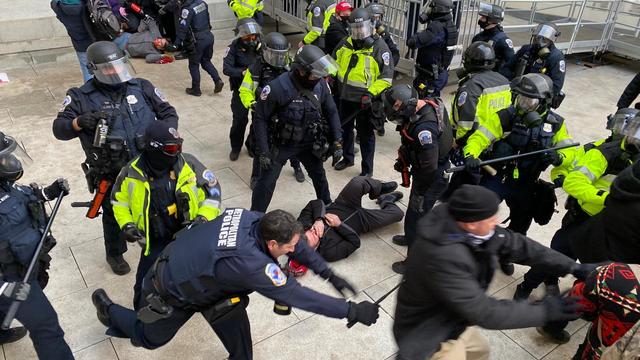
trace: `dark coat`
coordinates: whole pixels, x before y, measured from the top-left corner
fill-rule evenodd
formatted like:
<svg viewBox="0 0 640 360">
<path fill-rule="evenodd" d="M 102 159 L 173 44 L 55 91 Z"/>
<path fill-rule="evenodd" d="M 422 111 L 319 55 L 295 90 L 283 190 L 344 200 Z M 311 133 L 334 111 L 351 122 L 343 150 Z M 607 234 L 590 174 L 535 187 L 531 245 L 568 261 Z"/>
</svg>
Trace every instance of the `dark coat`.
<svg viewBox="0 0 640 360">
<path fill-rule="evenodd" d="M 615 261 L 635 264 L 640 263 L 640 179 L 633 174 L 632 167 L 628 167 L 619 174 L 612 184 L 610 193 L 606 200 L 606 207 L 601 213 L 605 233 L 606 245 L 608 252 L 608 258 Z"/>
<path fill-rule="evenodd" d="M 332 54 L 340 41 L 349 35 L 348 30 L 348 25 L 338 20 L 334 16 L 330 20 L 330 24 L 326 31 L 325 36 L 325 47 L 324 51 L 328 54 Z"/>
<path fill-rule="evenodd" d="M 507 229 L 496 227 L 494 236 L 480 245 L 473 245 L 470 236 L 463 231 L 449 214 L 447 205 L 443 204 L 436 207 L 417 224 L 418 238 L 409 251 L 404 281 L 399 290 L 393 330 L 399 349 L 399 359 L 424 359 L 436 352 L 441 342 L 456 338 L 469 326 L 477 325 L 489 329 L 508 329 L 541 326 L 545 324 L 546 311 L 543 306 L 520 302 L 496 299 L 484 293 L 492 279 L 494 270 L 499 262 L 511 262 L 544 268 L 550 275 L 563 276 L 570 272 L 574 263 L 571 259 L 524 236 Z"/>
</svg>

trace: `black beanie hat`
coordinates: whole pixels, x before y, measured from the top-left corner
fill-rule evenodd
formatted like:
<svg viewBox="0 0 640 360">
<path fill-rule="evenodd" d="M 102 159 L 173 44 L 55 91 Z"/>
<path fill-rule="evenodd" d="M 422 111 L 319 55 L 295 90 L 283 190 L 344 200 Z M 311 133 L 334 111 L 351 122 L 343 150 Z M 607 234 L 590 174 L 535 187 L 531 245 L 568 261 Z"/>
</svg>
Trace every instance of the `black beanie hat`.
<svg viewBox="0 0 640 360">
<path fill-rule="evenodd" d="M 473 185 L 462 185 L 460 188 L 453 192 L 448 203 L 449 214 L 456 220 L 463 222 L 474 222 L 484 220 L 489 218 L 498 213 L 500 198 L 492 191 L 481 186 Z"/>
<path fill-rule="evenodd" d="M 175 143 L 180 141 L 180 136 L 176 129 L 165 121 L 155 121 L 146 128 L 145 137 L 146 145 L 157 147 L 156 145 L 163 145 L 169 143 Z M 159 143 L 157 144 L 152 144 L 152 142 Z"/>
</svg>

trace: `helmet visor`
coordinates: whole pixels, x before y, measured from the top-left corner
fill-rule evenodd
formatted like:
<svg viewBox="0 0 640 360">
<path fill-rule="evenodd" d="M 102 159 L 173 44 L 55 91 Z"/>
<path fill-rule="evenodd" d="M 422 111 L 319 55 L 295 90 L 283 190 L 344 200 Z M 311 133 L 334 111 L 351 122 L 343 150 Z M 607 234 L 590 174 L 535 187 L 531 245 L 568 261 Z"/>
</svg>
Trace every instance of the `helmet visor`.
<svg viewBox="0 0 640 360">
<path fill-rule="evenodd" d="M 478 14 L 482 16 L 489 16 L 492 12 L 493 8 L 491 4 L 481 2 L 480 1 L 479 6 Z"/>
<path fill-rule="evenodd" d="M 259 24 L 251 22 L 240 25 L 238 28 L 238 32 L 237 37 L 241 38 L 249 35 L 256 34 L 260 34 L 261 32 L 261 28 Z"/>
<path fill-rule="evenodd" d="M 357 40 L 361 40 L 371 36 L 373 32 L 372 28 L 372 24 L 370 20 L 366 20 L 364 21 L 350 24 L 351 37 Z"/>
<path fill-rule="evenodd" d="M 533 34 L 537 37 L 541 37 L 546 39 L 552 42 L 556 39 L 557 30 L 551 26 L 547 25 L 539 25 L 535 30 Z"/>
<path fill-rule="evenodd" d="M 536 98 L 532 98 L 525 96 L 519 93 L 516 97 L 515 101 L 515 105 L 517 109 L 523 110 L 525 112 L 531 112 L 536 110 L 540 103 L 540 100 Z"/>
<path fill-rule="evenodd" d="M 288 56 L 289 58 L 288 50 L 277 50 L 266 47 L 263 51 L 263 57 L 265 62 L 274 67 L 281 68 L 285 67 L 288 62 Z"/>
<path fill-rule="evenodd" d="M 6 146 L 0 153 L 0 174 L 5 175 L 3 176 L 14 174 L 18 179 L 21 175 L 24 168 L 32 164 L 33 160 L 27 152 L 23 145 L 11 136 L 5 136 L 4 139 Z"/>
<path fill-rule="evenodd" d="M 622 133 L 624 135 L 629 139 L 634 139 L 633 143 L 636 144 L 640 141 L 640 117 L 635 117 L 633 118 L 628 120 L 626 125 Z"/>
<path fill-rule="evenodd" d="M 309 66 L 311 74 L 316 77 L 319 78 L 325 77 L 329 75 L 336 75 L 338 70 L 338 65 L 332 57 L 328 55 L 324 55 Z"/>
<path fill-rule="evenodd" d="M 135 76 L 135 70 L 127 57 L 124 57 L 110 62 L 99 64 L 95 64 L 95 68 L 93 71 L 94 75 L 99 82 L 113 85 L 120 84 L 130 80 Z"/>
</svg>

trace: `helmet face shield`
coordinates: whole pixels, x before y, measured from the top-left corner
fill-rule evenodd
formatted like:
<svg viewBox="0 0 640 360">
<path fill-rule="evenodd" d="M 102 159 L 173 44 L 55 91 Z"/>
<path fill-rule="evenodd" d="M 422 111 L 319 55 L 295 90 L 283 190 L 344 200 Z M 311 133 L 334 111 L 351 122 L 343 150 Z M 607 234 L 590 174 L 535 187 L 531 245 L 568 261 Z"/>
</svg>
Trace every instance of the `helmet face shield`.
<svg viewBox="0 0 640 360">
<path fill-rule="evenodd" d="M 532 32 L 532 43 L 540 46 L 541 47 L 545 47 L 556 41 L 559 34 L 558 30 L 552 26 L 545 24 L 539 24 Z"/>
<path fill-rule="evenodd" d="M 325 55 L 320 58 L 311 64 L 309 67 L 310 74 L 315 77 L 320 78 L 325 77 L 331 75 L 336 75 L 338 70 L 338 65 L 334 59 L 329 55 Z"/>
<path fill-rule="evenodd" d="M 492 12 L 492 5 L 487 3 L 481 2 L 480 1 L 479 6 L 478 14 L 482 16 L 489 16 Z"/>
<path fill-rule="evenodd" d="M 134 78 L 135 71 L 127 56 L 122 58 L 105 63 L 95 64 L 92 70 L 94 75 L 98 81 L 105 84 L 114 85 L 121 84 Z"/>
<path fill-rule="evenodd" d="M 538 107 L 540 103 L 540 99 L 535 98 L 531 98 L 521 94 L 518 94 L 515 99 L 515 107 L 525 112 L 530 112 L 535 111 Z"/>
<path fill-rule="evenodd" d="M 263 50 L 263 58 L 265 62 L 274 67 L 279 68 L 283 68 L 287 65 L 289 56 L 288 49 L 284 50 L 278 50 L 265 47 Z"/>
<path fill-rule="evenodd" d="M 372 24 L 370 20 L 366 20 L 361 22 L 350 23 L 350 33 L 352 39 L 361 40 L 367 38 L 373 34 Z"/>
<path fill-rule="evenodd" d="M 238 34 L 237 35 L 238 38 L 242 38 L 249 35 L 257 35 L 261 33 L 261 29 L 260 25 L 256 22 L 248 22 L 243 24 L 242 24 L 237 27 Z"/>
<path fill-rule="evenodd" d="M 4 135 L 4 143 L 6 146 L 0 153 L 0 179 L 11 181 L 17 180 L 22 176 L 24 167 L 27 167 L 33 163 L 33 159 L 29 155 L 23 146 L 20 144 L 12 137 Z"/>
<path fill-rule="evenodd" d="M 631 143 L 635 145 L 640 144 L 640 117 L 636 117 L 632 118 L 627 121 L 622 133 L 626 138 L 628 143 Z"/>
</svg>

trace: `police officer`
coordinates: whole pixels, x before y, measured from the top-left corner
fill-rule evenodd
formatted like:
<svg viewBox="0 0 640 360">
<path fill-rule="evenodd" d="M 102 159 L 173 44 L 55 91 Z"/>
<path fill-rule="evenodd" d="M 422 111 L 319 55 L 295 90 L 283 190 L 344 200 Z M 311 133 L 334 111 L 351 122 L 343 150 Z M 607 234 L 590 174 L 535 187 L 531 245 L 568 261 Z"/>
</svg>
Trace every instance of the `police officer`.
<svg viewBox="0 0 640 360">
<path fill-rule="evenodd" d="M 384 40 L 388 47 L 391 52 L 393 58 L 394 68 L 398 64 L 400 57 L 400 53 L 397 44 L 395 43 L 387 29 L 383 19 L 384 17 L 384 7 L 381 3 L 371 2 L 364 7 L 369 10 L 372 21 L 376 32 L 373 36 L 379 36 Z"/>
<path fill-rule="evenodd" d="M 243 18 L 238 21 L 236 26 L 237 36 L 232 42 L 227 49 L 223 61 L 223 73 L 228 76 L 231 89 L 233 92 L 231 102 L 231 107 L 233 120 L 229 135 L 231 144 L 231 150 L 229 157 L 231 161 L 236 161 L 238 157 L 243 144 L 245 131 L 248 121 L 248 110 L 241 102 L 239 90 L 245 73 L 248 67 L 256 62 L 259 56 L 261 27 L 253 18 Z"/>
<path fill-rule="evenodd" d="M 485 160 L 567 145 L 575 143 L 568 132 L 564 118 L 550 109 L 553 96 L 553 85 L 551 79 L 546 75 L 534 73 L 525 75 L 513 81 L 512 91 L 515 95 L 513 105 L 499 111 L 493 121 L 481 122 L 478 128 L 469 138 L 463 150 L 465 157 L 465 164 L 472 168 L 479 163 L 480 156 Z M 551 150 L 542 155 L 529 156 L 515 161 L 500 163 L 495 166 L 496 175 L 483 173 L 480 184 L 496 192 L 506 203 L 510 210 L 510 222 L 508 228 L 525 236 L 533 220 L 542 225 L 547 224 L 552 215 L 555 202 L 554 185 L 539 179 L 540 174 L 552 165 L 551 180 L 561 185 L 562 181 L 558 176 L 562 168 L 568 168 L 573 165 L 575 148 L 567 148 L 557 151 Z M 551 203 L 551 207 L 543 206 Z"/>
<path fill-rule="evenodd" d="M 59 324 L 56 313 L 42 289 L 46 283 L 46 269 L 51 258 L 47 253 L 55 244 L 55 239 L 51 236 L 46 237 L 37 267 L 28 282 L 23 282 L 25 274 L 34 255 L 46 225 L 47 217 L 43 203 L 69 193 L 69 187 L 66 180 L 60 178 L 44 189 L 35 184 L 24 186 L 14 183 L 24 175 L 21 161 L 30 160 L 23 148 L 17 143 L 15 139 L 0 132 L 0 262 L 0 316 L 3 320 L 13 301 L 20 301 L 20 307 L 15 317 L 23 326 L 0 332 L 0 342 L 5 343 L 16 341 L 26 334 L 25 328 L 29 331 L 38 359 L 68 360 L 74 358 L 68 345 L 64 339 L 64 333 Z M 39 274 L 45 275 L 43 279 Z"/>
<path fill-rule="evenodd" d="M 440 97 L 440 91 L 447 85 L 448 75 L 448 69 L 453 57 L 454 51 L 447 48 L 457 44 L 458 31 L 454 23 L 451 12 L 453 5 L 451 0 L 430 0 L 426 5 L 423 13 L 419 17 L 419 22 L 428 26 L 422 31 L 414 34 L 406 40 L 406 45 L 411 49 L 417 49 L 416 66 L 416 76 L 413 83 L 421 98 L 425 98 L 427 93 L 432 93 L 434 97 Z"/>
<path fill-rule="evenodd" d="M 556 25 L 547 21 L 538 25 L 533 29 L 530 44 L 525 45 L 520 48 L 509 65 L 514 78 L 529 73 L 539 73 L 548 75 L 553 80 L 554 102 L 551 108 L 558 108 L 564 96 L 561 92 L 565 78 L 566 66 L 563 53 L 558 49 L 554 45 L 561 33 Z"/>
<path fill-rule="evenodd" d="M 331 202 L 327 179 L 322 163 L 331 153 L 335 164 L 342 156 L 342 141 L 338 113 L 326 81 L 322 78 L 337 72 L 337 65 L 333 59 L 319 48 L 313 45 L 306 45 L 298 50 L 295 56 L 291 71 L 282 74 L 262 89 L 253 118 L 253 128 L 258 146 L 258 156 L 261 172 L 252 195 L 251 210 L 265 212 L 271 200 L 275 186 L 283 165 L 290 158 L 295 156 L 302 162 L 312 180 L 317 198 L 321 199 L 327 204 Z"/>
<path fill-rule="evenodd" d="M 261 52 L 261 56 L 247 68 L 239 90 L 239 96 L 243 106 L 248 110 L 254 111 L 257 103 L 256 96 L 260 94 L 263 88 L 280 75 L 289 70 L 290 60 L 289 53 L 290 45 L 285 36 L 277 32 L 271 32 L 265 36 Z M 297 182 L 305 182 L 305 177 L 298 159 L 292 156 L 289 160 L 294 171 L 294 175 Z M 259 158 L 254 156 L 250 186 L 253 191 L 260 172 L 260 167 Z M 256 143 L 252 129 L 247 140 L 250 153 L 254 154 Z"/>
<path fill-rule="evenodd" d="M 330 20 L 329 26 L 325 33 L 325 45 L 324 52 L 331 55 L 340 41 L 349 35 L 349 17 L 353 8 L 349 2 L 345 1 L 341 1 L 336 4 L 335 12 Z"/>
<path fill-rule="evenodd" d="M 446 189 L 447 183 L 444 173 L 449 163 L 449 152 L 453 143 L 451 127 L 446 109 L 441 99 L 437 98 L 418 99 L 417 91 L 409 85 L 397 85 L 383 93 L 383 99 L 386 115 L 389 120 L 397 124 L 401 139 L 401 145 L 398 151 L 399 157 L 394 168 L 402 174 L 402 186 L 411 188 L 409 203 L 405 216 L 404 227 L 405 235 L 395 235 L 392 240 L 395 244 L 411 246 L 416 238 L 415 230 L 419 219 L 425 215 L 433 206 L 440 195 Z M 392 265 L 393 271 L 402 274 L 406 271 L 406 261 L 400 261 Z"/>
<path fill-rule="evenodd" d="M 238 20 L 243 19 L 249 18 L 253 18 L 261 27 L 264 22 L 264 17 L 263 13 L 264 5 L 263 0 L 227 0 L 228 5 Z"/>
<path fill-rule="evenodd" d="M 142 249 L 136 275 L 133 304 L 136 309 L 139 303 L 142 279 L 167 244 L 172 241 L 175 233 L 185 226 L 192 224 L 200 224 L 213 219 L 219 215 L 221 196 L 220 186 L 214 174 L 192 155 L 182 153 L 182 139 L 175 128 L 165 122 L 154 122 L 146 129 L 144 149 L 141 155 L 135 158 L 121 170 L 114 187 L 111 200 L 115 217 L 126 241 L 138 243 Z"/>
<path fill-rule="evenodd" d="M 70 1 L 52 0 L 50 5 L 57 18 L 64 26 L 70 38 L 78 59 L 80 67 L 83 77 L 83 81 L 87 81 L 92 77 L 87 67 L 87 48 L 93 41 L 90 31 L 87 27 L 87 21 L 86 6 L 84 2 L 80 0 Z"/>
<path fill-rule="evenodd" d="M 486 42 L 493 46 L 496 57 L 495 65 L 493 70 L 500 73 L 507 78 L 511 78 L 511 71 L 507 65 L 514 61 L 515 54 L 512 41 L 503 30 L 501 23 L 504 19 L 504 9 L 498 5 L 485 3 L 481 2 L 479 8 L 479 17 L 478 24 L 482 30 L 472 38 L 472 42 L 481 41 Z"/>
<path fill-rule="evenodd" d="M 155 121 L 165 121 L 177 128 L 178 116 L 174 108 L 167 101 L 162 92 L 147 80 L 133 77 L 133 71 L 124 52 L 120 50 L 111 42 L 101 41 L 91 45 L 87 52 L 89 68 L 95 77 L 79 88 L 69 89 L 57 117 L 53 123 L 53 133 L 58 140 L 70 140 L 78 137 L 87 158 L 83 166 L 90 192 L 104 190 L 104 200 L 101 204 L 104 237 L 107 261 L 115 274 L 124 275 L 130 271 L 130 267 L 121 255 L 127 250 L 126 242 L 120 237 L 120 229 L 115 219 L 109 198 L 112 184 L 122 167 L 134 157 L 140 154 L 140 142 L 147 126 Z"/>
<path fill-rule="evenodd" d="M 172 51 L 179 49 L 188 54 L 189 65 L 188 66 L 192 81 L 192 86 L 184 91 L 188 94 L 194 96 L 201 96 L 200 79 L 200 66 L 209 74 L 214 82 L 214 93 L 218 93 L 222 90 L 224 83 L 220 77 L 217 70 L 211 61 L 213 54 L 214 36 L 211 31 L 210 18 L 207 3 L 203 0 L 183 0 L 182 7 L 175 43 L 167 46 L 166 49 Z"/>
<path fill-rule="evenodd" d="M 152 349 L 165 345 L 196 312 L 201 312 L 218 336 L 229 353 L 229 359 L 252 359 L 252 342 L 248 317 L 245 309 L 249 300 L 247 295 L 255 291 L 277 302 L 334 318 L 346 318 L 353 323 L 358 322 L 368 325 L 375 323 L 378 316 L 378 306 L 367 301 L 355 303 L 325 295 L 302 286 L 293 278 L 288 278 L 278 265 L 276 258 L 287 255 L 312 269 L 317 274 L 328 281 L 344 295 L 346 290 L 354 291 L 351 285 L 332 271 L 321 257 L 302 240 L 303 226 L 289 213 L 277 210 L 264 214 L 237 208 L 227 208 L 217 219 L 178 234 L 177 239 L 166 248 L 152 269 L 148 272 L 143 284 L 144 300 L 137 317 L 133 311 L 113 303 L 102 289 L 96 290 L 92 296 L 100 321 L 111 329 L 107 332 L 130 338 L 134 345 Z"/>
<path fill-rule="evenodd" d="M 309 2 L 309 5 L 307 9 L 307 33 L 298 46 L 300 47 L 304 45 L 312 44 L 322 49 L 325 49 L 325 41 L 324 36 L 330 24 L 330 20 L 335 12 L 336 5 L 336 1 L 332 0 L 314 0 Z"/>
<path fill-rule="evenodd" d="M 621 95 L 617 103 L 618 109 L 626 108 L 630 107 L 634 101 L 640 94 L 640 73 L 638 73 L 629 83 Z M 636 102 L 634 106 L 636 108 L 640 108 L 640 102 Z"/>
<path fill-rule="evenodd" d="M 639 111 L 635 109 L 624 108 L 617 111 L 613 117 L 611 127 L 612 135 L 603 142 L 596 143 L 577 161 L 573 170 L 569 172 L 564 181 L 562 186 L 569 196 L 565 205 L 567 212 L 562 220 L 562 227 L 555 233 L 551 243 L 551 248 L 561 252 L 570 257 L 578 258 L 572 248 L 572 240 L 590 218 L 600 213 L 605 206 L 605 202 L 611 185 L 617 174 L 639 159 L 640 134 L 635 131 L 640 125 L 640 119 L 635 117 Z M 539 269 L 532 268 L 524 277 L 524 281 L 518 285 L 514 298 L 525 299 L 529 297 L 530 293 L 544 281 L 549 293 L 557 292 L 558 280 Z M 580 246 L 583 237 L 579 237 L 575 243 Z M 628 132 L 633 127 L 634 131 Z"/>
<path fill-rule="evenodd" d="M 350 36 L 342 40 L 336 47 L 333 56 L 339 66 L 337 81 L 337 91 L 340 101 L 339 107 L 344 141 L 344 158 L 333 167 L 338 171 L 354 165 L 354 137 L 353 130 L 355 125 L 359 138 L 362 154 L 361 171 L 360 176 L 372 176 L 375 145 L 374 129 L 378 129 L 384 127 L 383 118 L 377 113 L 382 112 L 382 104 L 378 98 L 382 91 L 391 86 L 394 72 L 394 67 L 391 52 L 382 38 L 373 36 L 373 24 L 368 10 L 361 8 L 352 11 L 349 18 L 350 28 Z"/>
<path fill-rule="evenodd" d="M 468 139 L 484 121 L 492 123 L 499 122 L 497 112 L 511 105 L 511 95 L 509 81 L 502 75 L 492 70 L 495 65 L 495 54 L 493 48 L 487 42 L 473 42 L 465 51 L 463 55 L 463 68 L 458 74 L 459 86 L 452 102 L 452 115 L 451 119 L 455 140 L 454 146 L 455 150 L 452 154 L 452 162 L 457 165 L 462 165 L 464 161 L 464 155 L 462 151 Z M 466 172 L 458 172 L 453 174 L 449 187 L 446 193 L 445 198 L 462 183 L 477 183 L 479 179 L 477 174 Z"/>
</svg>

